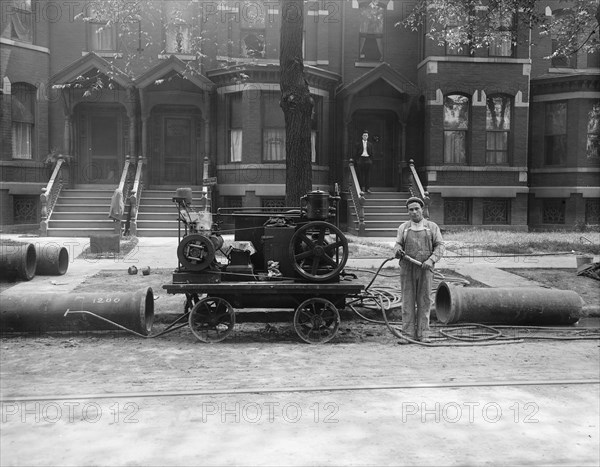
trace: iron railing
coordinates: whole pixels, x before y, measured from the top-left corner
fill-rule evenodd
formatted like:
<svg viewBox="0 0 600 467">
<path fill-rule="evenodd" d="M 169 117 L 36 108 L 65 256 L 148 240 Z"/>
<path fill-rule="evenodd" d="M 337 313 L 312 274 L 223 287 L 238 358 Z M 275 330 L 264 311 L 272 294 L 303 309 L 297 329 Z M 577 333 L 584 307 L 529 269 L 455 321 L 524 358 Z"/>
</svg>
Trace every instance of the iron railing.
<svg viewBox="0 0 600 467">
<path fill-rule="evenodd" d="M 137 218 L 143 187 L 142 179 L 144 158 L 140 157 L 138 160 L 130 191 L 128 192 L 126 213 L 127 212 L 125 228 L 125 234 L 134 236 L 137 235 Z"/>
<path fill-rule="evenodd" d="M 127 199 L 127 195 L 130 191 L 133 184 L 133 180 L 135 175 L 135 164 L 132 164 L 130 155 L 125 156 L 125 160 L 119 183 L 114 193 L 120 192 L 123 198 L 124 204 Z M 126 214 L 126 210 L 125 209 L 120 219 L 115 219 L 114 226 L 114 233 L 121 235 L 123 228 L 124 218 Z"/>
<path fill-rule="evenodd" d="M 48 236 L 48 224 L 54 208 L 59 196 L 60 192 L 64 186 L 68 184 L 69 175 L 66 169 L 62 169 L 66 166 L 66 160 L 60 157 L 57 161 L 49 181 L 46 187 L 42 188 L 42 194 L 40 195 L 41 209 L 40 236 Z"/>
<path fill-rule="evenodd" d="M 410 171 L 409 176 L 409 189 L 411 196 L 420 198 L 424 203 L 423 213 L 425 218 L 429 218 L 429 210 L 428 208 L 430 201 L 429 193 L 426 191 L 424 189 L 415 167 L 414 160 L 410 158 L 409 163 L 409 167 Z"/>
<path fill-rule="evenodd" d="M 349 159 L 349 182 L 350 204 L 356 216 L 356 226 L 355 226 L 359 236 L 364 235 L 365 231 L 364 205 L 365 201 L 364 195 L 360 188 L 360 187 L 353 159 Z"/>
</svg>

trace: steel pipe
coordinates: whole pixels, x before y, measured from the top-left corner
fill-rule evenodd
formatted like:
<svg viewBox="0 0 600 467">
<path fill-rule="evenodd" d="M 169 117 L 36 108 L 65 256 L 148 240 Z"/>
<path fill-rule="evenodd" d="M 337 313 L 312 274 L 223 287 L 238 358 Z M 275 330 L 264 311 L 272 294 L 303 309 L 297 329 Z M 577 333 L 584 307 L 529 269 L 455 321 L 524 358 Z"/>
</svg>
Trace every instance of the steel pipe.
<svg viewBox="0 0 600 467">
<path fill-rule="evenodd" d="M 36 245 L 36 254 L 37 258 L 36 273 L 38 275 L 63 275 L 67 272 L 69 261 L 69 255 L 67 249 L 56 244 L 48 244 L 44 245 Z"/>
<path fill-rule="evenodd" d="M 11 242 L 0 244 L 0 276 L 9 280 L 21 279 L 27 281 L 32 280 L 36 272 L 37 255 L 34 245 L 30 243 L 26 243 Z"/>
<path fill-rule="evenodd" d="M 58 331 L 103 330 L 119 330 L 117 326 L 89 314 L 75 313 L 64 315 L 68 311 L 88 311 L 146 336 L 151 332 L 154 319 L 154 296 L 151 287 L 131 293 L 112 293 L 108 292 L 55 294 L 18 294 L 4 293 L 0 302 L 0 332 L 35 332 Z"/>
<path fill-rule="evenodd" d="M 583 303 L 581 298 L 576 292 L 554 289 L 526 287 L 504 288 L 483 288 L 463 287 L 441 281 L 436 291 L 435 308 L 437 319 L 444 324 L 451 324 L 461 322 L 468 322 L 494 324 L 567 325 L 576 323 L 580 319 Z"/>
</svg>

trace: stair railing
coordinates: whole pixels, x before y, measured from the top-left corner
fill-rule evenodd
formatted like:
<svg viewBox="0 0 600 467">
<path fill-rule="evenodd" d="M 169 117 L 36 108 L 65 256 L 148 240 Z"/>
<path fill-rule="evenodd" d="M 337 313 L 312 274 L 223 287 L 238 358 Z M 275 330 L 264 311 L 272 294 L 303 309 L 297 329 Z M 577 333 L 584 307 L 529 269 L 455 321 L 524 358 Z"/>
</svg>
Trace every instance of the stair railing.
<svg viewBox="0 0 600 467">
<path fill-rule="evenodd" d="M 125 155 L 125 160 L 123 168 L 121 175 L 119 184 L 114 192 L 120 192 L 124 200 L 126 199 L 126 195 L 130 192 L 135 174 L 134 170 L 136 166 L 131 162 L 131 158 L 128 154 L 126 157 Z M 125 208 L 123 213 L 121 213 L 120 219 L 115 219 L 114 226 L 114 233 L 121 235 L 125 215 L 126 215 Z"/>
<path fill-rule="evenodd" d="M 65 158 L 59 158 L 56 163 L 49 181 L 46 187 L 42 188 L 42 194 L 40 195 L 41 211 L 40 234 L 42 236 L 48 236 L 48 223 L 60 193 L 63 187 L 68 184 L 68 172 L 63 167 L 66 163 Z"/>
<path fill-rule="evenodd" d="M 140 203 L 143 188 L 142 179 L 144 158 L 140 157 L 138 160 L 134 178 L 132 183 L 129 197 L 127 199 L 128 208 L 125 229 L 125 234 L 135 236 L 137 235 L 137 219 L 139 207 L 139 201 Z"/>
<path fill-rule="evenodd" d="M 415 167 L 414 160 L 410 158 L 409 163 L 409 167 L 410 171 L 409 178 L 409 190 L 412 197 L 417 197 L 424 201 L 424 207 L 423 209 L 425 218 L 429 218 L 429 208 L 430 200 L 429 193 L 425 191 L 422 184 Z"/>
<path fill-rule="evenodd" d="M 358 235 L 361 236 L 365 234 L 365 230 L 364 207 L 365 199 L 361 190 L 360 187 L 353 159 L 349 159 L 349 170 L 350 174 L 349 179 L 349 190 L 352 210 L 353 209 L 357 219 L 357 226 Z"/>
</svg>

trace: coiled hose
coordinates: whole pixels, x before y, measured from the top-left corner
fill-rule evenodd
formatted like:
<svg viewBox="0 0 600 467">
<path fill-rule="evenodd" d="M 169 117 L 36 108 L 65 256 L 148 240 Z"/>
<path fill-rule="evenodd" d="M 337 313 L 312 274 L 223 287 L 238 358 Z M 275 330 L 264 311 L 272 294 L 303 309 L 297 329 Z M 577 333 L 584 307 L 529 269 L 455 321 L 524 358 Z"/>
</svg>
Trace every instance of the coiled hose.
<svg viewBox="0 0 600 467">
<path fill-rule="evenodd" d="M 400 288 L 387 287 L 377 288 L 371 287 L 379 275 L 384 265 L 397 258 L 392 257 L 384 260 L 365 289 L 364 293 L 357 296 L 347 304 L 353 312 L 363 320 L 375 324 L 385 324 L 392 334 L 401 340 L 429 347 L 499 345 L 515 343 L 523 343 L 525 338 L 563 340 L 581 340 L 600 339 L 600 328 L 579 328 L 575 330 L 584 335 L 562 337 L 533 335 L 535 331 L 566 331 L 562 328 L 551 328 L 531 326 L 489 326 L 478 323 L 465 323 L 439 328 L 439 337 L 434 337 L 437 342 L 431 343 L 418 341 L 404 334 L 401 329 L 397 327 L 402 322 L 389 322 L 387 312 L 395 308 L 401 307 L 401 292 Z M 446 276 L 434 270 L 434 278 L 431 294 L 436 292 L 440 279 L 449 282 L 465 285 L 469 285 L 469 281 L 461 277 L 455 276 Z M 362 308 L 374 311 L 381 311 L 383 317 L 382 321 L 369 318 L 360 313 L 356 308 L 359 303 Z M 499 329 L 514 330 L 519 337 L 510 337 Z M 372 271 L 363 269 L 359 271 L 372 273 Z M 443 342 L 443 340 L 452 340 L 460 342 Z"/>
</svg>

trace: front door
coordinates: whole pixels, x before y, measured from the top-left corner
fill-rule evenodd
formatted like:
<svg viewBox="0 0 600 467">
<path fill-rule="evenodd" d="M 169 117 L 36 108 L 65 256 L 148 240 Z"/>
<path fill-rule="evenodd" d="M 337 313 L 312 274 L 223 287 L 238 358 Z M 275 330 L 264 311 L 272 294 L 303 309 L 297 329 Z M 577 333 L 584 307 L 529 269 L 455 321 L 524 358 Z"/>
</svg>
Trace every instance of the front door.
<svg viewBox="0 0 600 467">
<path fill-rule="evenodd" d="M 117 184 L 120 178 L 120 173 L 123 156 L 123 113 L 119 107 L 110 108 L 104 107 L 84 106 L 79 113 L 81 124 L 81 129 L 78 133 L 78 137 L 81 157 L 79 182 L 97 184 Z"/>
<path fill-rule="evenodd" d="M 397 170 L 394 162 L 398 153 L 397 146 L 397 126 L 392 112 L 370 111 L 362 111 L 354 112 L 350 129 L 351 141 L 349 147 L 354 147 L 355 144 L 361 140 L 362 131 L 366 129 L 369 133 L 369 140 L 374 146 L 373 165 L 371 169 L 370 182 L 371 187 L 389 187 L 394 186 L 395 174 Z"/>
<path fill-rule="evenodd" d="M 163 147 L 161 153 L 161 164 L 162 182 L 169 184 L 195 184 L 195 169 L 194 162 L 195 144 L 193 144 L 193 122 L 191 117 L 168 116 L 164 116 L 163 125 L 164 136 L 163 137 Z"/>
</svg>

